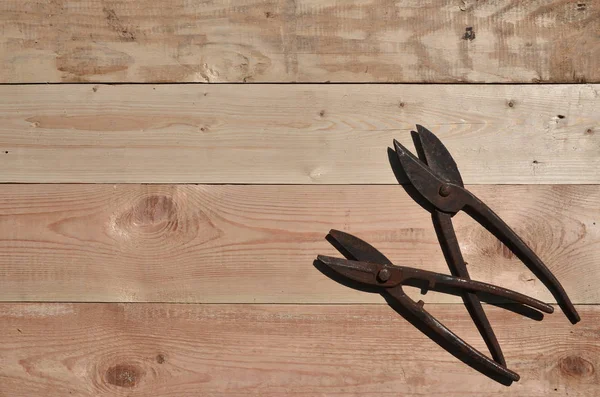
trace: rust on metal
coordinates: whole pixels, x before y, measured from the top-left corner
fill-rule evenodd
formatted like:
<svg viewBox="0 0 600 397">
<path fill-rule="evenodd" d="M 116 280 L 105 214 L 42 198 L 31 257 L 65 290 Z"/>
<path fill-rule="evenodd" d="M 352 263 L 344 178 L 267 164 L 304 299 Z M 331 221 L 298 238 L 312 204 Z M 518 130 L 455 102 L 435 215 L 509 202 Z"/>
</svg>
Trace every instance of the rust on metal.
<svg viewBox="0 0 600 397">
<path fill-rule="evenodd" d="M 404 313 L 413 314 L 431 337 L 443 342 L 444 347 L 462 360 L 490 377 L 503 376 L 511 382 L 519 380 L 519 375 L 507 368 L 505 359 L 493 330 L 480 302 L 480 293 L 497 297 L 547 313 L 553 313 L 553 307 L 538 300 L 508 289 L 470 279 L 452 223 L 452 217 L 460 211 L 464 211 L 486 228 L 508 247 L 544 284 L 553 294 L 565 314 L 574 325 L 580 320 L 578 313 L 560 283 L 542 261 L 508 225 L 484 203 L 465 188 L 456 163 L 446 148 L 436 136 L 424 127 L 417 125 L 417 132 L 413 132 L 419 154 L 418 158 L 394 139 L 394 144 L 399 161 L 410 182 L 426 202 L 433 206 L 432 220 L 451 275 L 427 271 L 415 268 L 395 265 L 383 254 L 368 243 L 352 235 L 332 229 L 329 235 L 348 259 L 318 255 L 317 259 L 337 274 L 358 283 L 379 288 L 395 300 Z M 435 289 L 445 293 L 450 289 L 458 290 L 471 316 L 491 353 L 493 360 L 484 355 L 460 338 L 425 310 L 423 300 L 416 302 L 403 292 L 403 285 L 421 286 L 424 292 Z"/>
</svg>

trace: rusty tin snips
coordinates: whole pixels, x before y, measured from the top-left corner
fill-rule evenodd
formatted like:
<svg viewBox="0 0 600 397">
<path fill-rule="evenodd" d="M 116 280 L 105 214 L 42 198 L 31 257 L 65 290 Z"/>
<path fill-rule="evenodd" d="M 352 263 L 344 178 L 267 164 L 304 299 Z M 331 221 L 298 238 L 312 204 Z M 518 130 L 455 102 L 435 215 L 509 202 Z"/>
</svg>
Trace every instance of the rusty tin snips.
<svg viewBox="0 0 600 397">
<path fill-rule="evenodd" d="M 447 149 L 434 134 L 422 126 L 417 125 L 417 132 L 413 131 L 425 161 L 424 163 L 398 142 L 394 140 L 397 157 L 411 184 L 428 203 L 434 207 L 433 218 L 438 230 L 439 240 L 452 271 L 458 275 L 467 278 L 468 274 L 456 238 L 451 218 L 460 211 L 465 212 L 489 231 L 513 252 L 540 280 L 553 295 L 568 319 L 574 324 L 580 321 L 580 317 L 563 287 L 554 275 L 534 252 L 505 222 L 484 203 L 472 193 L 464 188 L 463 182 L 455 162 Z M 477 309 L 475 314 L 479 316 L 477 322 L 488 322 L 483 320 L 485 315 L 482 310 Z M 467 299 L 471 305 L 477 306 L 477 298 L 471 294 Z M 495 352 L 494 356 L 501 355 Z"/>
<path fill-rule="evenodd" d="M 518 374 L 506 368 L 505 360 L 495 335 L 479 301 L 484 295 L 501 297 L 550 314 L 553 310 L 552 306 L 519 293 L 489 284 L 471 281 L 454 230 L 451 217 L 463 210 L 504 243 L 542 282 L 552 293 L 569 320 L 574 324 L 581 320 L 568 296 L 556 278 L 541 260 L 511 228 L 483 202 L 465 188 L 456 164 L 448 151 L 432 132 L 419 125 L 413 137 L 422 161 L 395 140 L 394 143 L 398 160 L 412 186 L 411 196 L 431 211 L 439 242 L 453 276 L 411 268 L 395 266 L 379 251 L 364 241 L 345 233 L 333 230 L 329 233 L 330 241 L 349 259 L 339 259 L 323 256 L 318 257 L 319 262 L 349 280 L 382 290 L 402 308 L 401 315 L 407 313 L 419 320 L 422 326 L 421 330 L 434 339 L 446 342 L 444 348 L 471 366 L 492 377 L 500 376 L 514 382 L 519 379 Z M 433 289 L 437 286 L 459 288 L 467 308 L 495 361 L 485 356 L 458 337 L 425 310 L 422 301 L 415 302 L 403 293 L 402 285 L 415 285 L 414 280 L 425 282 L 424 290 Z"/>
<path fill-rule="evenodd" d="M 378 250 L 366 242 L 352 235 L 332 229 L 329 234 L 329 238 L 334 240 L 336 245 L 349 259 L 343 259 L 320 255 L 316 257 L 318 261 L 340 275 L 355 282 L 368 286 L 384 289 L 388 296 L 393 298 L 398 305 L 415 317 L 426 327 L 430 334 L 434 334 L 437 339 L 441 339 L 455 351 L 459 352 L 461 356 L 476 364 L 477 369 L 490 372 L 513 381 L 519 381 L 519 375 L 513 371 L 487 357 L 460 338 L 429 313 L 425 310 L 423 301 L 416 302 L 406 295 L 402 287 L 408 285 L 422 284 L 425 289 L 435 289 L 452 288 L 472 292 L 481 292 L 510 301 L 528 306 L 547 313 L 553 313 L 553 307 L 540 301 L 511 290 L 476 281 L 409 267 L 393 265 L 391 261 Z"/>
</svg>

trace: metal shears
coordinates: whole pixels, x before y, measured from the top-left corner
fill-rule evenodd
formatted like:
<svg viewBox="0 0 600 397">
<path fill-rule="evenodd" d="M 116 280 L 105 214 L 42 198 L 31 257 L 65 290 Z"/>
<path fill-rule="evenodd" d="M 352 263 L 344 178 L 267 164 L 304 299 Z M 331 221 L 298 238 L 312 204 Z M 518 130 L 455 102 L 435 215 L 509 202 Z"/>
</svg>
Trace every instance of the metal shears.
<svg viewBox="0 0 600 397">
<path fill-rule="evenodd" d="M 510 249 L 543 283 L 553 295 L 568 319 L 574 324 L 580 321 L 578 313 L 561 284 L 543 262 L 523 240 L 495 213 L 482 201 L 464 187 L 457 165 L 447 149 L 435 135 L 421 125 L 417 125 L 417 142 L 422 152 L 423 162 L 398 142 L 394 140 L 397 157 L 410 182 L 425 200 L 434 207 L 433 216 L 434 224 L 440 231 L 439 240 L 451 270 L 462 277 L 469 277 L 455 234 L 451 218 L 462 210 L 483 226 Z M 476 297 L 470 296 L 467 301 L 475 303 Z"/>
<path fill-rule="evenodd" d="M 444 274 L 403 266 L 396 266 L 381 252 L 366 242 L 352 235 L 336 230 L 330 230 L 329 236 L 344 253 L 348 259 L 343 259 L 320 255 L 316 257 L 318 261 L 342 276 L 360 284 L 381 288 L 402 307 L 421 321 L 427 328 L 431 332 L 482 368 L 514 381 L 519 381 L 519 375 L 485 356 L 463 340 L 425 310 L 423 301 L 415 302 L 403 291 L 403 285 L 421 286 L 431 290 L 449 288 L 455 288 L 472 293 L 481 292 L 510 301 L 526 305 L 546 313 L 553 313 L 553 307 L 545 303 L 514 291 L 489 284 Z"/>
<path fill-rule="evenodd" d="M 417 125 L 417 132 L 413 132 L 417 148 L 422 161 L 394 139 L 394 144 L 397 157 L 410 183 L 431 208 L 432 218 L 444 256 L 453 276 L 411 268 L 395 266 L 379 251 L 364 241 L 342 232 L 332 230 L 329 234 L 349 259 L 341 259 L 319 256 L 318 260 L 337 273 L 356 282 L 382 288 L 407 311 L 423 322 L 426 328 L 487 371 L 515 381 L 519 379 L 518 374 L 506 368 L 506 363 L 499 344 L 479 299 L 482 293 L 505 298 L 548 313 L 554 312 L 552 306 L 519 293 L 492 285 L 471 280 L 458 243 L 451 218 L 460 211 L 464 211 L 488 230 L 509 248 L 542 282 L 550 290 L 568 319 L 574 324 L 580 320 L 579 315 L 560 283 L 541 260 L 509 226 L 483 202 L 465 188 L 455 162 L 449 152 L 436 136 L 424 127 Z M 493 361 L 459 338 L 425 310 L 422 301 L 417 303 L 404 294 L 402 286 L 416 280 L 424 281 L 430 289 L 441 286 L 458 288 L 463 291 L 462 298 L 468 310 L 493 357 Z"/>
</svg>

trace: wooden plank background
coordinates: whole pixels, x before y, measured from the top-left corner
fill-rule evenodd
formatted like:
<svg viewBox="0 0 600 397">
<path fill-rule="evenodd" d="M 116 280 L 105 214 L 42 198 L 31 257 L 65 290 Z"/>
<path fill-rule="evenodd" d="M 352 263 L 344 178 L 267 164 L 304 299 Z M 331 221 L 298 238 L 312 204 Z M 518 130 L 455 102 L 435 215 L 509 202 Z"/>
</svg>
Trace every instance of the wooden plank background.
<svg viewBox="0 0 600 397">
<path fill-rule="evenodd" d="M 574 85 L 488 86 L 442 85 L 134 85 L 100 86 L 96 85 L 0 86 L 0 182 L 166 183 L 397 184 L 386 153 L 394 138 L 412 147 L 410 131 L 418 122 L 432 129 L 453 153 L 466 183 L 486 184 L 529 183 L 600 183 L 600 85 Z"/>
<path fill-rule="evenodd" d="M 324 239 L 331 228 L 346 230 L 371 242 L 398 264 L 443 272 L 449 272 L 436 238 L 429 213 L 421 209 L 400 186 L 278 186 L 242 185 L 238 186 L 196 185 L 0 185 L 0 266 L 3 280 L 0 301 L 53 301 L 242 303 L 383 303 L 381 296 L 356 291 L 334 282 L 312 267 L 317 254 L 337 255 L 337 251 Z M 600 185 L 529 185 L 517 186 L 475 185 L 468 187 L 503 217 L 539 254 L 562 283 L 575 303 L 595 303 L 600 301 L 598 262 L 600 255 Z M 455 217 L 457 234 L 472 277 L 511 288 L 550 302 L 554 300 L 546 289 L 510 251 L 471 218 L 462 213 Z M 459 298 L 444 294 L 429 293 L 422 299 L 429 302 L 460 302 Z"/>
<path fill-rule="evenodd" d="M 561 315 L 550 315 L 540 323 L 497 308 L 487 310 L 510 367 L 521 374 L 522 380 L 508 388 L 492 381 L 455 359 L 385 305 L 323 306 L 301 305 L 189 305 L 139 304 L 0 304 L 0 350 L 2 354 L 3 389 L 15 397 L 42 395 L 50 397 L 75 396 L 268 396 L 297 395 L 408 396 L 441 395 L 453 397 L 476 396 L 515 396 L 542 397 L 551 395 L 592 396 L 600 394 L 600 345 L 596 342 L 600 313 L 597 306 L 579 306 L 583 321 L 574 328 Z M 459 334 L 473 341 L 477 348 L 485 348 L 465 309 L 459 305 L 432 305 L 427 308 Z"/>
<path fill-rule="evenodd" d="M 411 0 L 250 0 L 192 1 L 180 0 L 98 1 L 36 0 L 27 2 L 5 0 L 0 3 L 0 81 L 13 83 L 102 81 L 107 82 L 380 82 L 542 82 L 559 83 L 598 82 L 600 50 L 600 0 L 547 0 L 543 1 Z"/>
<path fill-rule="evenodd" d="M 0 397 L 61 396 L 377 396 L 600 396 L 600 269 L 600 1 L 432 0 L 217 0 L 213 1 L 35 0 L 0 0 L 0 383 Z M 417 123 L 427 126 L 442 139 L 456 159 L 468 188 L 488 203 L 534 248 L 564 285 L 583 318 L 573 327 L 559 310 L 538 322 L 488 304 L 484 305 L 511 368 L 522 378 L 508 388 L 486 377 L 451 356 L 386 305 L 380 295 L 351 290 L 322 275 L 312 264 L 317 254 L 337 254 L 324 238 L 330 228 L 345 230 L 371 242 L 399 264 L 447 272 L 428 213 L 412 201 L 394 175 L 386 152 L 395 138 L 412 148 L 410 133 Z M 467 215 L 455 216 L 458 238 L 473 278 L 514 289 L 552 303 L 553 297 L 516 257 Z M 475 347 L 488 352 L 458 297 L 409 290 L 413 297 L 425 300 L 427 309 Z"/>
</svg>

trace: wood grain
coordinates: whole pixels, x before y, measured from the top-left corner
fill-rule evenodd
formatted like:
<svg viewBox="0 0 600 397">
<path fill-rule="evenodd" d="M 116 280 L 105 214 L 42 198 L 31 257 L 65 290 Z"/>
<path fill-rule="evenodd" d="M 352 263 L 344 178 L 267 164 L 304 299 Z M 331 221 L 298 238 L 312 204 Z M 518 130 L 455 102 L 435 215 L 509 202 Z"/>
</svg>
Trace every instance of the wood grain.
<svg viewBox="0 0 600 397">
<path fill-rule="evenodd" d="M 279 396 L 291 394 L 305 396 L 449 396 L 508 396 L 535 397 L 561 395 L 592 397 L 600 394 L 600 347 L 599 338 L 600 310 L 599 306 L 581 306 L 582 322 L 574 327 L 558 314 L 549 315 L 540 323 L 497 308 L 486 308 L 504 351 L 509 367 L 521 375 L 521 380 L 509 387 L 498 384 L 457 360 L 385 305 L 316 306 L 306 305 L 181 305 L 157 304 L 0 304 L 0 349 L 2 360 L 0 371 L 0 394 L 13 397 L 48 396 L 207 396 Z M 453 330 L 482 351 L 485 347 L 464 308 L 459 305 L 429 305 L 429 309 Z"/>
<path fill-rule="evenodd" d="M 28 1 L 4 0 L 0 4 L 0 82 L 13 83 L 36 82 L 295 82 L 533 82 L 571 83 L 600 81 L 600 1 L 528 1 L 506 0 L 486 1 L 464 0 L 359 0 L 342 2 L 333 0 L 240 0 L 232 1 L 142 0 L 133 2 L 124 0 L 93 1 L 41 0 Z"/>
<path fill-rule="evenodd" d="M 0 301 L 56 301 L 237 303 L 382 303 L 382 297 L 346 288 L 322 274 L 312 264 L 318 254 L 340 255 L 324 238 L 331 228 L 348 231 L 370 242 L 399 264 L 448 273 L 428 212 L 412 200 L 400 186 L 285 186 L 149 185 L 9 185 L 0 185 L 0 273 Z M 541 257 L 561 282 L 575 303 L 600 303 L 598 261 L 600 254 L 600 185 L 532 185 L 528 186 L 470 186 L 471 190 L 506 220 Z M 550 302 L 554 300 L 544 287 L 511 252 L 473 220 L 461 213 L 454 218 L 459 241 L 473 278 L 514 289 Z M 459 302 L 458 297 L 431 292 L 421 298 L 428 302 Z M 419 297 L 418 290 L 410 288 L 412 297 Z"/>
<path fill-rule="evenodd" d="M 175 183 L 376 184 L 397 184 L 387 153 L 394 137 L 412 148 L 410 131 L 419 122 L 438 135 L 454 156 L 467 183 L 475 184 L 542 183 L 600 183 L 600 85 L 501 86 L 409 85 L 211 85 L 122 85 L 114 86 L 0 86 L 0 182 Z"/>
</svg>

